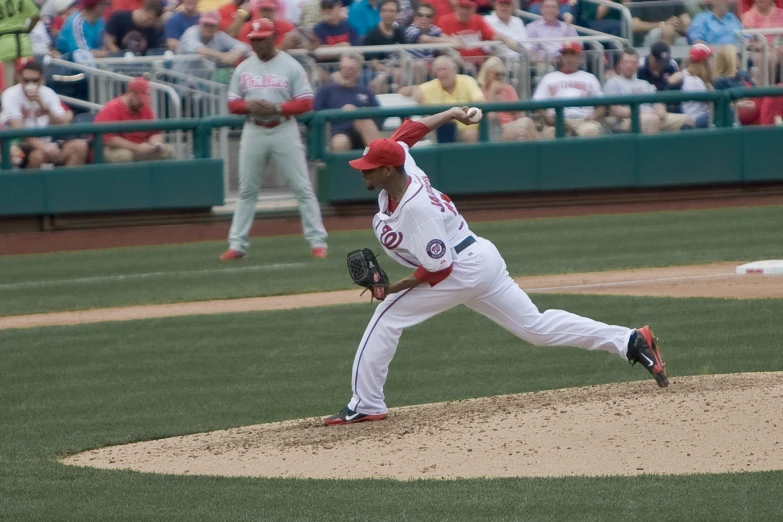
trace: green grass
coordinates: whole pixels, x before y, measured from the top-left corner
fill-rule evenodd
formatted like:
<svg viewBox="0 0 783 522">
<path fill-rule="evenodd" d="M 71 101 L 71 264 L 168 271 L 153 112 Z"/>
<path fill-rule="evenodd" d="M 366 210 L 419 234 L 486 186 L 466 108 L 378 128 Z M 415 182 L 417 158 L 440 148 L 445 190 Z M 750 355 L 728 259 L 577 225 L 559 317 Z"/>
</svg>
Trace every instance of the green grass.
<svg viewBox="0 0 783 522">
<path fill-rule="evenodd" d="M 378 251 L 377 240 L 367 231 L 333 233 L 329 239 L 331 256 L 327 261 L 311 261 L 305 242 L 298 236 L 254 239 L 249 257 L 237 263 L 221 264 L 216 259 L 225 247 L 225 242 L 213 242 L 37 255 L 0 257 L 0 315 L 8 315 L 126 305 L 232 298 L 351 288 L 345 268 L 344 254 L 355 248 L 369 246 Z M 779 256 L 783 206 L 527 220 L 473 224 L 474 231 L 496 243 L 514 275 L 530 275 L 772 258 Z M 387 258 L 380 258 L 394 278 L 407 272 Z M 108 278 L 86 281 L 82 278 Z"/>
<path fill-rule="evenodd" d="M 335 412 L 350 397 L 349 375 L 355 348 L 371 312 L 369 304 L 321 309 L 195 317 L 0 332 L 0 383 L 3 409 L 0 427 L 0 521 L 195 521 L 437 520 L 754 521 L 780 520 L 783 472 L 684 476 L 470 480 L 430 482 L 283 480 L 168 476 L 72 468 L 57 464 L 55 456 L 106 445 Z M 645 372 L 612 355 L 567 348 L 538 348 L 526 345 L 483 318 L 459 308 L 404 333 L 386 388 L 390 406 L 649 378 Z M 718 300 L 546 295 L 535 299 L 541 308 L 563 308 L 617 324 L 653 323 L 672 375 L 783 370 L 783 351 L 779 349 L 779 319 L 783 314 L 783 300 Z M 627 441 L 628 446 L 643 451 L 638 441 Z M 650 401 L 658 393 L 650 380 Z"/>
</svg>

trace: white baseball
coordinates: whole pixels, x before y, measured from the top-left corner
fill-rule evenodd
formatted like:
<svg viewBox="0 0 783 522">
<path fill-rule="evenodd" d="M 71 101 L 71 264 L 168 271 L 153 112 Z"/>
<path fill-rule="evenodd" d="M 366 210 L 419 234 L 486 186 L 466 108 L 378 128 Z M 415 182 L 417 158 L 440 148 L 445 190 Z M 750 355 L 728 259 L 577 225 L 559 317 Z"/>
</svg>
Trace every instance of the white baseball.
<svg viewBox="0 0 783 522">
<path fill-rule="evenodd" d="M 472 107 L 467 110 L 467 117 L 471 123 L 478 123 L 482 118 L 483 113 L 480 108 Z"/>
</svg>

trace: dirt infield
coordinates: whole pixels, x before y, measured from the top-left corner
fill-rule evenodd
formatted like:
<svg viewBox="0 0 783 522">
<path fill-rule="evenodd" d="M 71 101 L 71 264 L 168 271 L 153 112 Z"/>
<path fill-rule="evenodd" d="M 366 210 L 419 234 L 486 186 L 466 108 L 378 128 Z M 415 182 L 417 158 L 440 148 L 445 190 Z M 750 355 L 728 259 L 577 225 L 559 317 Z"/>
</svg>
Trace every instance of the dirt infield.
<svg viewBox="0 0 783 522">
<path fill-rule="evenodd" d="M 735 267 L 742 262 L 603 272 L 525 277 L 516 279 L 521 287 L 531 294 L 544 293 L 622 295 L 644 295 L 666 297 L 759 298 L 778 298 L 783 296 L 783 276 L 735 275 Z M 353 290 L 293 295 L 157 305 L 0 317 L 0 329 L 25 328 L 60 325 L 72 325 L 111 321 L 119 321 L 182 316 L 326 306 L 367 302 L 366 297 L 359 297 L 359 290 Z"/>
<path fill-rule="evenodd" d="M 783 373 L 772 372 L 674 378 L 671 387 L 661 391 L 650 381 L 614 384 L 432 404 L 392 409 L 387 421 L 329 428 L 316 418 L 253 426 L 92 450 L 62 460 L 69 465 L 163 473 L 209 475 L 318 478 L 391 478 L 396 479 L 542 476 L 718 473 L 783 469 L 783 403 Z"/>
</svg>

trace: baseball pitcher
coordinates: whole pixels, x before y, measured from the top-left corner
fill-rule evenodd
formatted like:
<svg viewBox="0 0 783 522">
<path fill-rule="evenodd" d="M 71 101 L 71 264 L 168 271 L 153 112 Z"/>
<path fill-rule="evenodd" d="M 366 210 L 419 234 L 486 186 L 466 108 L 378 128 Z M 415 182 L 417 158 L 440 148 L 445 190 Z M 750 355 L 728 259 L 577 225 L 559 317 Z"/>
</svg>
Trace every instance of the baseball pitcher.
<svg viewBox="0 0 783 522">
<path fill-rule="evenodd" d="M 298 202 L 305 239 L 310 244 L 313 257 L 325 258 L 327 254 L 326 233 L 321 217 L 320 208 L 310 183 L 307 163 L 295 116 L 312 110 L 313 93 L 303 68 L 295 59 L 286 53 L 275 49 L 276 24 L 272 20 L 261 18 L 253 21 L 249 37 L 255 54 L 240 64 L 233 73 L 229 87 L 228 102 L 231 113 L 246 115 L 247 119 L 242 132 L 239 153 L 239 193 L 229 235 L 229 249 L 219 257 L 223 261 L 237 260 L 245 256 L 262 175 L 270 157 L 286 176 Z"/>
<path fill-rule="evenodd" d="M 527 342 L 540 346 L 572 346 L 615 353 L 633 364 L 639 362 L 651 373 L 661 388 L 669 384 L 666 368 L 650 328 L 646 326 L 636 329 L 609 325 L 560 310 L 548 310 L 542 313 L 509 275 L 503 258 L 491 242 L 474 234 L 451 200 L 432 186 L 428 178 L 410 155 L 409 148 L 431 131 L 449 121 L 472 124 L 466 108 L 454 108 L 416 122 L 408 120 L 389 139 L 373 140 L 365 150 L 363 157 L 349 163 L 362 174 L 367 189 L 380 189 L 379 210 L 373 220 L 373 229 L 386 254 L 402 265 L 416 270 L 409 277 L 391 284 L 369 248 L 350 252 L 348 259 L 349 272 L 356 283 L 372 290 L 373 297 L 382 300 L 365 331 L 354 359 L 351 383 L 353 395 L 347 406 L 337 414 L 324 419 L 327 426 L 385 419 L 387 414 L 383 388 L 402 331 L 461 303 L 487 317 Z"/>
</svg>

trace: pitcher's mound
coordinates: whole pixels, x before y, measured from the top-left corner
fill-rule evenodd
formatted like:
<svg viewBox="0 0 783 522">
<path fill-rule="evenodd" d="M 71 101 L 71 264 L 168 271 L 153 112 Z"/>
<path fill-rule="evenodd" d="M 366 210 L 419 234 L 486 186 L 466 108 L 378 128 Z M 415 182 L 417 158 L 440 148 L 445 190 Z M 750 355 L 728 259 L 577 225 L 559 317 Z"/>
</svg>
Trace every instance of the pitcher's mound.
<svg viewBox="0 0 783 522">
<path fill-rule="evenodd" d="M 323 426 L 320 418 L 273 423 L 93 450 L 63 459 L 66 464 L 162 473 L 243 476 L 323 478 L 392 478 L 397 479 L 590 475 L 679 474 L 783 469 L 783 372 L 676 377 L 669 388 L 661 391 L 649 380 L 396 408 L 385 421 L 334 427 Z"/>
</svg>

